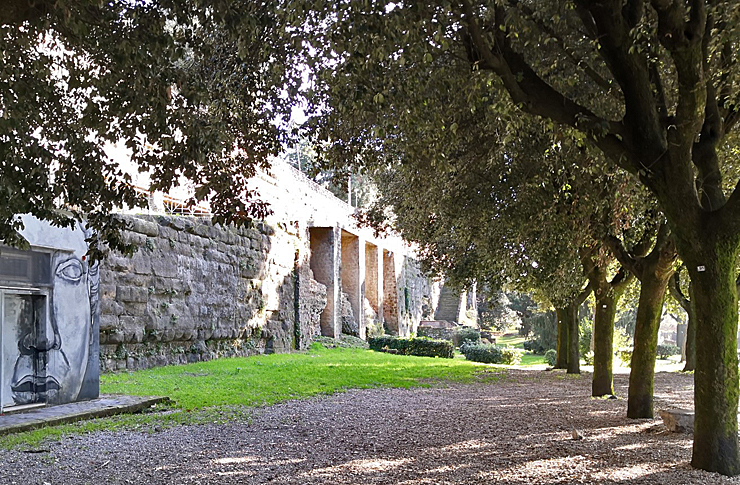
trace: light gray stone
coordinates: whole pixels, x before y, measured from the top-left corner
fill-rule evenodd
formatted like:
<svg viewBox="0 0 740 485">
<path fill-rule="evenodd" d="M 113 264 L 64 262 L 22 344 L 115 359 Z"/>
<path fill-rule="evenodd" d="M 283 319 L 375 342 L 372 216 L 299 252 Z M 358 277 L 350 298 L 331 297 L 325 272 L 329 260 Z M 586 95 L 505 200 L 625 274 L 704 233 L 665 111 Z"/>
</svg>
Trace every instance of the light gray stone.
<svg viewBox="0 0 740 485">
<path fill-rule="evenodd" d="M 138 233 L 143 234 L 147 236 L 155 237 L 159 235 L 159 224 L 154 222 L 148 221 L 138 218 L 130 218 L 131 230 Z"/>
<path fill-rule="evenodd" d="M 672 432 L 683 433 L 693 433 L 694 421 L 694 412 L 690 410 L 675 408 L 677 409 L 660 410 L 659 413 L 667 429 Z"/>
</svg>

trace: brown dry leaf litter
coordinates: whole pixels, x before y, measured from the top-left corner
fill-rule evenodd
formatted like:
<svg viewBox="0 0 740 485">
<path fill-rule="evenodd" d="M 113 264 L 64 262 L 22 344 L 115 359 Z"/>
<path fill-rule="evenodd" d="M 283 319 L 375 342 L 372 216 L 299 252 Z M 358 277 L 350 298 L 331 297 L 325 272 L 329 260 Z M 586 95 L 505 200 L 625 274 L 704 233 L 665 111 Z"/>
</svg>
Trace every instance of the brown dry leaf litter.
<svg viewBox="0 0 740 485">
<path fill-rule="evenodd" d="M 183 426 L 160 432 L 106 432 L 65 438 L 61 443 L 48 444 L 49 452 L 40 455 L 13 451 L 4 453 L 0 467 L 0 484 L 307 484 L 563 484 L 584 483 L 617 484 L 740 484 L 740 480 L 690 469 L 691 436 L 666 432 L 659 420 L 627 420 L 625 400 L 596 400 L 590 398 L 590 375 L 567 376 L 559 371 L 510 371 L 501 381 L 410 390 L 394 389 L 356 390 L 334 396 L 287 403 L 257 410 L 251 424 Z M 656 378 L 656 408 L 692 406 L 692 375 L 658 374 Z M 627 375 L 616 376 L 617 394 L 626 396 Z M 573 440 L 573 429 L 584 438 Z"/>
</svg>

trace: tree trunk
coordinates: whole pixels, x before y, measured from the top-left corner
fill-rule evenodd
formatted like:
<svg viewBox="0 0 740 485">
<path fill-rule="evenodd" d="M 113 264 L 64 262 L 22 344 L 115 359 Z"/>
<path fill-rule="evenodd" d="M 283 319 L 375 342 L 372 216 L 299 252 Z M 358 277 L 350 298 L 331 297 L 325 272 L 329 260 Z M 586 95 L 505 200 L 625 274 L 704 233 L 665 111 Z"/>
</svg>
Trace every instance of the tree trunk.
<svg viewBox="0 0 740 485">
<path fill-rule="evenodd" d="M 568 351 L 567 374 L 580 374 L 579 339 L 578 312 L 579 304 L 575 301 L 568 304 L 564 309 L 564 314 L 568 330 L 568 340 L 567 345 Z"/>
<path fill-rule="evenodd" d="M 668 282 L 668 278 L 656 270 L 656 263 L 647 265 L 641 279 L 641 287 L 635 327 L 634 344 L 629 381 L 627 417 L 632 418 L 653 418 L 653 400 L 654 374 L 659 326 Z"/>
<path fill-rule="evenodd" d="M 557 356 L 556 363 L 554 367 L 556 369 L 566 369 L 568 366 L 568 353 L 567 349 L 568 337 L 568 328 L 565 308 L 556 308 L 557 324 Z"/>
<path fill-rule="evenodd" d="M 738 453 L 738 368 L 737 345 L 738 305 L 735 279 L 736 247 L 704 244 L 704 248 L 711 248 L 686 259 L 692 261 L 692 265 L 687 264 L 693 285 L 692 299 L 695 303 L 696 321 L 695 415 L 692 466 L 705 470 L 718 472 L 727 475 L 737 475 L 740 471 L 740 457 Z"/>
<path fill-rule="evenodd" d="M 614 323 L 616 312 L 617 299 L 612 291 L 600 291 L 595 291 L 596 299 L 596 304 L 593 329 L 594 353 L 594 372 L 592 382 L 592 396 L 597 397 L 614 394 L 612 369 L 613 363 L 613 347 Z"/>
<path fill-rule="evenodd" d="M 696 355 L 695 351 L 696 345 L 696 310 L 693 292 L 693 283 L 690 283 L 689 290 L 690 299 L 687 306 L 683 308 L 687 314 L 687 323 L 685 351 L 685 364 L 683 370 L 685 372 L 694 371 L 696 366 Z"/>
</svg>

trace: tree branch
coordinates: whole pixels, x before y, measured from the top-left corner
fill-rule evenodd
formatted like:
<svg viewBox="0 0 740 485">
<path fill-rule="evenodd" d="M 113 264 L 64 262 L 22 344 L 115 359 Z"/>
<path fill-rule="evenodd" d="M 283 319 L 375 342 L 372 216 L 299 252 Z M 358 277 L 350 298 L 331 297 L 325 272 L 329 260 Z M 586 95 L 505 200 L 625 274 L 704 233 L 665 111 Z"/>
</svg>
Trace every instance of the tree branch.
<svg viewBox="0 0 740 485">
<path fill-rule="evenodd" d="M 707 17 L 704 1 L 692 0 L 688 20 L 684 20 L 687 14 L 684 2 L 677 2 L 666 0 L 653 0 L 652 4 L 658 16 L 658 40 L 667 50 L 675 64 L 678 80 L 678 101 L 676 109 L 676 119 L 681 120 L 670 133 L 675 134 L 671 138 L 671 143 L 688 153 L 695 136 L 701 128 L 704 116 L 704 105 L 706 101 L 706 83 L 704 79 L 702 46 Z"/>
<path fill-rule="evenodd" d="M 648 148 L 649 152 L 644 154 L 643 158 L 658 161 L 667 146 L 664 137 L 656 100 L 653 94 L 649 70 L 646 59 L 636 49 L 632 49 L 634 42 L 630 34 L 630 28 L 622 13 L 622 1 L 602 2 L 595 2 L 588 0 L 576 0 L 577 10 L 583 22 L 594 22 L 599 35 L 600 52 L 621 89 L 625 99 L 625 123 L 634 137 L 633 144 Z"/>
<path fill-rule="evenodd" d="M 603 240 L 604 243 L 610 251 L 615 256 L 622 266 L 632 273 L 639 279 L 642 277 L 638 267 L 637 262 L 625 248 L 621 240 L 615 236 L 611 235 L 607 235 Z"/>
<path fill-rule="evenodd" d="M 630 28 L 634 28 L 640 21 L 643 15 L 644 11 L 644 0 L 628 0 L 622 10 L 623 15 L 627 23 Z"/>
<path fill-rule="evenodd" d="M 587 285 L 574 299 L 574 303 L 578 306 L 582 305 L 583 303 L 588 297 L 593 290 L 594 283 L 590 279 Z"/>
<path fill-rule="evenodd" d="M 671 294 L 678 303 L 688 312 L 689 310 L 690 301 L 681 289 L 680 284 L 680 274 L 681 270 L 685 268 L 685 265 L 681 265 L 679 268 L 672 276 L 668 287 Z"/>
<path fill-rule="evenodd" d="M 600 75 L 596 70 L 586 63 L 578 60 L 574 52 L 557 32 L 545 22 L 537 18 L 533 10 L 528 6 L 523 4 L 518 0 L 509 0 L 509 4 L 514 8 L 521 10 L 540 30 L 548 35 L 555 40 L 557 45 L 567 58 L 577 67 L 581 69 L 600 87 L 610 94 L 614 96 L 615 91 L 612 83 Z M 622 97 L 617 96 L 615 96 L 620 99 Z"/>
<path fill-rule="evenodd" d="M 612 279 L 609 283 L 615 292 L 620 292 L 624 290 L 632 281 L 635 275 L 623 266 L 621 266 L 616 275 Z"/>
<path fill-rule="evenodd" d="M 460 20 L 466 26 L 478 52 L 482 55 L 482 63 L 477 59 L 470 61 L 479 62 L 478 68 L 493 70 L 500 78 L 515 104 L 528 113 L 550 119 L 554 121 L 577 129 L 591 136 L 595 144 L 619 166 L 633 173 L 637 173 L 639 169 L 638 157 L 627 149 L 623 141 L 627 134 L 622 123 L 608 120 L 600 117 L 587 108 L 566 97 L 541 78 L 529 65 L 522 56 L 512 49 L 507 39 L 508 29 L 504 22 L 503 10 L 497 6 L 495 33 L 495 54 L 484 39 L 469 0 L 461 0 L 462 16 Z"/>
</svg>

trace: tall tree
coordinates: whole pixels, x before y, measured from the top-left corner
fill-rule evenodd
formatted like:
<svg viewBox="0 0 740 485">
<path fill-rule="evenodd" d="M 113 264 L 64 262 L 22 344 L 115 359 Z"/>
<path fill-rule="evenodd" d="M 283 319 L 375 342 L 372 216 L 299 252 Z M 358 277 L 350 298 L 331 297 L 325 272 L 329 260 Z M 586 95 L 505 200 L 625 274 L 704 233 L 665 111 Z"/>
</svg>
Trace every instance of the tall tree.
<svg viewBox="0 0 740 485">
<path fill-rule="evenodd" d="M 0 239 L 7 243 L 24 244 L 17 232 L 22 223 L 15 215 L 28 213 L 58 225 L 71 225 L 74 218 L 84 217 L 99 233 L 101 241 L 118 249 L 131 250 L 118 236 L 121 223 L 109 214 L 114 207 L 145 205 L 147 197 L 133 186 L 130 171 L 149 172 L 152 185 L 143 189 L 165 191 L 187 179 L 194 189 L 193 202 L 209 199 L 216 222 L 238 222 L 250 217 L 262 217 L 268 210 L 246 182 L 259 166 L 267 167 L 267 156 L 279 153 L 278 133 L 273 121 L 285 103 L 284 92 L 295 88 L 301 78 L 286 58 L 296 52 L 295 44 L 285 42 L 285 29 L 278 27 L 275 5 L 250 2 L 160 1 L 8 0 L 0 11 L 0 176 Z M 133 165 L 127 169 L 110 157 L 108 148 L 116 143 L 127 148 Z M 93 254 L 103 248 L 93 241 Z"/>
<path fill-rule="evenodd" d="M 675 270 L 676 249 L 666 224 L 661 222 L 654 237 L 647 230 L 641 242 L 635 246 L 632 253 L 626 251 L 620 240 L 613 236 L 606 239 L 618 260 L 640 281 L 640 293 L 635 324 L 634 347 L 630 365 L 631 369 L 630 373 L 627 416 L 633 418 L 649 418 L 654 416 L 653 401 L 654 373 L 659 330 L 663 307 L 669 281 Z"/>
<path fill-rule="evenodd" d="M 614 350 L 613 346 L 615 317 L 618 304 L 623 292 L 631 282 L 630 274 L 621 267 L 610 279 L 608 269 L 609 259 L 591 252 L 582 254 L 583 265 L 592 287 L 595 301 L 593 329 L 594 357 L 594 371 L 592 381 L 592 396 L 597 397 L 614 394 L 613 381 L 613 362 Z"/>
<path fill-rule="evenodd" d="M 344 102 L 331 106 L 341 115 L 368 90 L 379 105 L 392 93 L 424 93 L 428 109 L 442 112 L 446 93 L 460 88 L 460 58 L 466 60 L 467 76 L 481 80 L 467 95 L 488 104 L 482 109 L 507 109 L 491 95 L 502 86 L 518 109 L 578 131 L 614 164 L 635 175 L 657 198 L 694 286 L 697 324 L 695 398 L 696 413 L 692 464 L 696 467 L 729 475 L 739 474 L 738 427 L 737 291 L 735 285 L 735 264 L 740 246 L 740 189 L 728 176 L 733 173 L 722 148 L 740 118 L 740 96 L 736 88 L 740 75 L 737 60 L 740 37 L 740 11 L 733 2 L 705 1 L 575 0 L 571 2 L 465 1 L 450 4 L 426 3 L 345 2 L 331 15 L 326 37 L 317 34 L 314 40 L 335 52 L 333 95 L 344 77 L 368 79 L 343 96 Z M 388 109 L 382 114 L 365 103 L 369 115 L 375 117 L 378 134 L 414 116 Z M 398 77 L 408 72 L 408 63 L 426 65 L 431 81 L 412 76 L 405 86 Z M 334 138 L 342 130 L 331 128 L 326 133 Z M 451 72 L 447 83 L 436 73 Z M 448 124 L 450 132 L 459 130 L 462 125 Z M 332 85 L 327 78 L 316 89 Z M 343 150 L 353 151 L 351 142 L 344 145 Z"/>
</svg>

